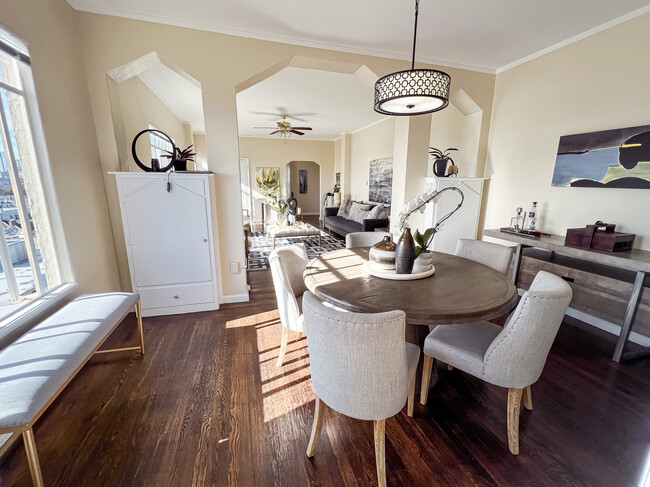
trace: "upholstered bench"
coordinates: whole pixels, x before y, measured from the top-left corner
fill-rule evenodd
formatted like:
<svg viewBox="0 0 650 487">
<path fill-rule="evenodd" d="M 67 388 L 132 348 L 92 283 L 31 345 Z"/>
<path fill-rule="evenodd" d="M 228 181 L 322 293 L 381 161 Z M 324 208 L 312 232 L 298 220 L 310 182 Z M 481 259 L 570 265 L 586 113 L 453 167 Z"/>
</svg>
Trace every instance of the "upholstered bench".
<svg viewBox="0 0 650 487">
<path fill-rule="evenodd" d="M 34 424 L 63 389 L 70 382 L 85 363 L 96 353 L 138 350 L 144 355 L 144 344 L 139 295 L 128 293 L 108 293 L 83 296 L 71 302 L 25 333 L 15 341 L 0 351 L 0 456 L 22 434 L 34 485 L 42 486 L 43 482 L 32 430 Z M 139 346 L 108 350 L 98 350 L 100 346 L 135 306 L 137 311 L 140 342 Z"/>
</svg>

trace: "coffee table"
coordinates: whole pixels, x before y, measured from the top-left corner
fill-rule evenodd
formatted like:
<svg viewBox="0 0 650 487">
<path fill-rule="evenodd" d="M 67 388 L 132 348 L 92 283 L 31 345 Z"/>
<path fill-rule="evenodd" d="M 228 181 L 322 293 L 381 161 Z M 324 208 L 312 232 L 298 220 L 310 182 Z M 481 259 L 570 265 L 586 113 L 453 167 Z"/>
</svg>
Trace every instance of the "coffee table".
<svg viewBox="0 0 650 487">
<path fill-rule="evenodd" d="M 322 246 L 322 239 L 320 230 L 312 225 L 303 222 L 299 222 L 293 225 L 289 225 L 271 224 L 267 229 L 267 237 L 273 237 L 273 249 L 275 249 L 276 243 L 276 238 L 281 237 L 294 237 L 317 236 L 319 241 L 319 246 Z"/>
</svg>

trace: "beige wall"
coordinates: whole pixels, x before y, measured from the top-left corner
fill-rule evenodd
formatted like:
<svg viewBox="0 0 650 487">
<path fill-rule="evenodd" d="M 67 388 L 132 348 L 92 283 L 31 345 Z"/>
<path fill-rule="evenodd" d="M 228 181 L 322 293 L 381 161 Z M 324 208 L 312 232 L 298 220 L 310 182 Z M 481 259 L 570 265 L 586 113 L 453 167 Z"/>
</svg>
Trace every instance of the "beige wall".
<svg viewBox="0 0 650 487">
<path fill-rule="evenodd" d="M 322 198 L 320 184 L 320 166 L 314 162 L 308 161 L 293 161 L 288 164 L 291 172 L 290 188 L 298 202 L 298 206 L 302 209 L 302 214 L 311 214 L 318 215 L 320 210 L 320 205 Z M 299 170 L 307 170 L 307 193 L 300 194 L 299 190 Z M 322 188 L 323 194 L 332 191 L 332 188 Z"/>
<path fill-rule="evenodd" d="M 261 221 L 261 204 L 264 196 L 255 190 L 255 168 L 260 167 L 280 167 L 280 173 L 281 193 L 284 198 L 289 194 L 286 185 L 286 166 L 292 161 L 312 161 L 320 165 L 320 187 L 324 193 L 331 191 L 334 184 L 334 142 L 326 141 L 312 141 L 296 139 L 289 139 L 285 145 L 283 139 L 240 137 L 239 142 L 240 157 L 249 159 L 250 176 L 254 200 L 253 205 L 253 218 Z M 315 195 L 316 205 L 310 212 L 319 212 L 321 198 L 319 194 L 318 184 L 308 180 L 310 195 Z M 301 205 L 305 195 L 301 195 L 295 190 L 295 196 L 304 212 L 308 211 Z M 297 186 L 297 171 L 294 179 Z"/>
<path fill-rule="evenodd" d="M 120 290 L 114 243 L 111 229 L 93 116 L 91 109 L 82 61 L 74 11 L 65 1 L 19 0 L 3 0 L 0 4 L 0 23 L 17 33 L 29 43 L 35 85 L 51 168 L 51 180 L 45 180 L 45 186 L 53 186 L 61 215 L 61 226 L 56 225 L 55 232 L 61 230 L 65 236 L 72 273 L 80 285 L 79 292 L 85 293 Z"/>
<path fill-rule="evenodd" d="M 121 122 L 125 129 L 125 138 L 126 150 L 120 152 L 129 156 L 125 164 L 133 171 L 139 170 L 133 160 L 131 153 L 131 144 L 135 136 L 141 131 L 147 129 L 150 123 L 168 135 L 174 140 L 177 147 L 184 149 L 193 143 L 192 136 L 189 126 L 183 123 L 139 77 L 135 76 L 119 84 L 119 100 L 111 100 L 114 119 L 118 110 L 122 118 Z M 148 135 L 138 138 L 137 155 L 143 163 L 148 164 L 150 160 L 150 143 Z M 169 163 L 169 158 L 159 161 L 162 166 Z"/>
<path fill-rule="evenodd" d="M 619 230 L 637 234 L 636 247 L 650 249 L 650 190 L 570 188 L 550 187 L 560 135 L 564 135 L 650 124 L 650 65 L 647 61 L 650 42 L 650 14 L 646 14 L 498 75 L 496 84 L 486 177 L 491 177 L 487 199 L 485 226 L 492 228 L 507 225 L 517 206 L 527 207 L 535 200 L 541 205 L 541 229 L 563 236 L 569 227 L 582 227 L 599 219 L 617 224 Z"/>
<path fill-rule="evenodd" d="M 351 199 L 361 201 L 368 201 L 369 161 L 377 159 L 393 157 L 393 152 L 395 133 L 395 117 L 391 117 L 386 120 L 354 133 L 351 136 L 351 142 L 350 195 Z"/>
<path fill-rule="evenodd" d="M 207 139 L 209 168 L 216 173 L 219 235 L 219 250 L 222 273 L 221 292 L 227 296 L 240 296 L 246 293 L 246 281 L 244 273 L 228 274 L 228 262 L 244 262 L 244 253 L 239 232 L 232 230 L 241 226 L 241 217 L 238 162 L 239 158 L 236 107 L 236 90 L 263 71 L 272 74 L 274 66 L 286 63 L 297 56 L 319 60 L 324 68 L 346 62 L 353 71 L 363 64 L 379 76 L 407 67 L 407 62 L 230 36 L 214 33 L 94 14 L 77 12 L 77 17 L 88 83 L 102 162 L 105 171 L 118 168 L 116 146 L 111 124 L 110 108 L 106 84 L 106 73 L 152 51 L 156 51 L 164 63 L 176 66 L 200 82 L 202 86 Z M 484 108 L 486 116 L 490 117 L 493 92 L 494 75 L 449 68 L 444 69 L 452 76 L 454 89 L 462 88 Z M 114 185 L 107 177 L 107 189 L 112 216 L 119 215 L 119 207 L 116 202 Z M 322 187 L 333 185 L 333 170 L 323 170 Z M 121 268 L 126 269 L 125 251 L 118 249 Z M 484 151 L 488 133 L 486 123 L 482 133 L 482 147 Z M 300 157 L 293 160 L 315 160 L 311 158 Z M 114 225 L 114 231 L 122 231 Z M 256 164 L 251 158 L 251 167 Z"/>
</svg>

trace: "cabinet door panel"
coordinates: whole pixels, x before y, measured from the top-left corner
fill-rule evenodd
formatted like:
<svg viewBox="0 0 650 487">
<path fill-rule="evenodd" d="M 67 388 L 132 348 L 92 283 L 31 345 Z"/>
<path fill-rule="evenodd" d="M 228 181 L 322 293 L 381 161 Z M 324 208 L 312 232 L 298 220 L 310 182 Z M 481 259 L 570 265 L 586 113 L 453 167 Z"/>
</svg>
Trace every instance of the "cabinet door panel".
<svg viewBox="0 0 650 487">
<path fill-rule="evenodd" d="M 171 191 L 167 192 L 167 180 L 159 180 L 154 183 L 132 192 L 125 197 L 126 214 L 128 220 L 125 224 L 128 234 L 127 245 L 131 246 L 133 273 L 133 279 L 138 287 L 143 286 L 204 281 L 210 281 L 212 277 L 210 253 L 210 237 L 208 229 L 208 214 L 207 201 L 203 189 L 199 195 L 198 188 L 189 188 L 177 183 L 172 184 Z"/>
</svg>

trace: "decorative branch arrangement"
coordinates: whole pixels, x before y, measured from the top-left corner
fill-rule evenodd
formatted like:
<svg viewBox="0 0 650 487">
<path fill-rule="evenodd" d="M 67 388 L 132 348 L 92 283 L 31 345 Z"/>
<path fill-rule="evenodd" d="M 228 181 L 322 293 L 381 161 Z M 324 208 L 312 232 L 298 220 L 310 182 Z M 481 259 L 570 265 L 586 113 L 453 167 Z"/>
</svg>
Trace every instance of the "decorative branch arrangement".
<svg viewBox="0 0 650 487">
<path fill-rule="evenodd" d="M 417 230 L 415 238 L 418 248 L 416 251 L 417 255 L 426 250 L 433 239 L 441 224 L 451 217 L 462 205 L 464 201 L 464 194 L 458 187 L 448 187 L 441 190 L 429 190 L 423 193 L 419 193 L 413 201 L 404 205 L 397 218 L 398 233 L 401 234 L 405 227 L 410 228 L 407 221 L 411 214 L 417 211 L 424 214 L 424 209 L 427 204 L 437 198 L 446 191 L 455 191 L 460 194 L 461 199 L 456 208 L 442 218 L 432 227 L 428 229 L 422 234 Z"/>
</svg>

